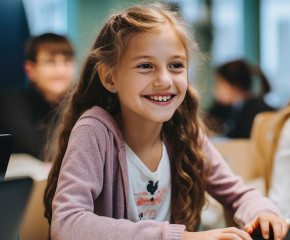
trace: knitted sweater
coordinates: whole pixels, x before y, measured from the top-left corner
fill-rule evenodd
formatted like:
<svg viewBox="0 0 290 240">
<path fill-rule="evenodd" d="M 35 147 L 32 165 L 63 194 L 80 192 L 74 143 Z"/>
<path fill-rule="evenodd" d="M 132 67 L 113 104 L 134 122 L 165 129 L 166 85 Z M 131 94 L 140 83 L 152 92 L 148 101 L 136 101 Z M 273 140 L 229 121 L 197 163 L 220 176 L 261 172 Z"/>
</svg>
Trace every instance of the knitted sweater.
<svg viewBox="0 0 290 240">
<path fill-rule="evenodd" d="M 123 137 L 116 123 L 109 113 L 98 107 L 93 107 L 84 113 L 79 119 L 72 130 L 67 149 L 60 171 L 56 193 L 53 202 L 53 213 L 51 227 L 51 236 L 53 240 L 79 239 L 77 240 L 108 239 L 182 239 L 185 226 L 166 222 L 159 222 L 151 220 L 143 220 L 135 223 L 128 220 L 128 175 L 125 149 Z M 234 219 L 241 225 L 247 223 L 260 213 L 267 211 L 280 215 L 279 210 L 267 199 L 263 197 L 254 189 L 245 186 L 240 178 L 235 176 L 219 154 L 208 140 L 204 137 L 202 149 L 209 160 L 212 167 L 209 179 L 211 185 L 209 193 L 219 201 L 234 214 Z"/>
</svg>

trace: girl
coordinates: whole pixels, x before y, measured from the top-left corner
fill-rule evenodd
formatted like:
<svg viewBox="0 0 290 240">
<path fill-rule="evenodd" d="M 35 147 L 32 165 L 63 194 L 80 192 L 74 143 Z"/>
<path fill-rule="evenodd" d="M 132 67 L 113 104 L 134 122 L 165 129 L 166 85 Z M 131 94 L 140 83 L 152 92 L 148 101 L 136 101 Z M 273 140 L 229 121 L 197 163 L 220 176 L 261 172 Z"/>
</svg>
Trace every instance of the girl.
<svg viewBox="0 0 290 240">
<path fill-rule="evenodd" d="M 51 239 L 217 239 L 251 239 L 249 234 L 260 228 L 266 239 L 269 232 L 269 226 L 273 227 L 276 239 L 281 239 L 286 233 L 286 225 L 278 210 L 255 190 L 244 186 L 239 178 L 235 177 L 202 132 L 197 114 L 197 93 L 188 85 L 187 74 L 192 44 L 183 22 L 178 15 L 160 4 L 132 7 L 121 13 L 111 16 L 100 32 L 85 64 L 80 80 L 68 97 L 58 131 L 58 140 L 52 148 L 55 154 L 50 157 L 54 164 L 49 177 L 45 195 L 46 216 L 51 224 Z M 200 223 L 200 214 L 205 202 L 206 190 L 233 212 L 235 220 L 242 226 L 247 223 L 246 232 L 235 228 L 231 228 L 200 232 L 196 232 Z"/>
</svg>

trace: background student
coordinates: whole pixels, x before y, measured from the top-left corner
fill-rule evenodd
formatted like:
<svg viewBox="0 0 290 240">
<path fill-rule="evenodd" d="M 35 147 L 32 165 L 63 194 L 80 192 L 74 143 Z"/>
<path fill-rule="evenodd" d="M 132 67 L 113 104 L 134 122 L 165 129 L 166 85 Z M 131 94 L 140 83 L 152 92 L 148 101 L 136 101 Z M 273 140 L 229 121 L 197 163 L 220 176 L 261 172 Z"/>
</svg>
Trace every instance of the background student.
<svg viewBox="0 0 290 240">
<path fill-rule="evenodd" d="M 263 197 L 254 189 L 245 186 L 240 179 L 234 175 L 219 154 L 205 136 L 197 113 L 198 101 L 196 91 L 189 86 L 187 77 L 189 60 L 194 46 L 184 25 L 178 14 L 171 11 L 161 4 L 147 6 L 133 7 L 110 17 L 100 32 L 85 63 L 80 79 L 68 96 L 52 147 L 48 160 L 53 160 L 54 164 L 48 180 L 45 196 L 46 215 L 51 225 L 51 235 L 52 239 L 190 239 L 251 239 L 250 234 L 261 229 L 263 236 L 267 239 L 272 227 L 276 240 L 286 236 L 286 223 L 280 216 L 278 209 L 267 199 Z M 205 191 L 207 191 L 233 213 L 235 221 L 241 226 L 245 226 L 245 231 L 235 228 L 218 229 L 196 233 L 200 223 L 200 214 L 205 202 Z"/>
<path fill-rule="evenodd" d="M 46 135 L 49 123 L 52 117 L 53 110 L 58 104 L 66 92 L 70 87 L 73 81 L 75 68 L 74 61 L 74 51 L 72 45 L 66 37 L 52 33 L 47 33 L 33 37 L 29 40 L 26 46 L 26 59 L 24 65 L 26 73 L 30 83 L 28 87 L 24 89 L 20 89 L 5 91 L 0 94 L 0 132 L 14 135 L 14 153 L 27 153 L 39 159 L 43 160 L 41 153 L 46 142 Z"/>
<path fill-rule="evenodd" d="M 259 112 L 275 110 L 267 104 L 263 99 L 266 93 L 270 92 L 270 86 L 268 80 L 259 67 L 253 66 L 246 61 L 241 59 L 228 62 L 216 68 L 215 73 L 215 81 L 213 90 L 214 98 L 214 103 L 209 109 L 205 120 L 209 129 L 213 130 L 216 134 L 232 138 L 249 138 L 254 118 Z"/>
</svg>

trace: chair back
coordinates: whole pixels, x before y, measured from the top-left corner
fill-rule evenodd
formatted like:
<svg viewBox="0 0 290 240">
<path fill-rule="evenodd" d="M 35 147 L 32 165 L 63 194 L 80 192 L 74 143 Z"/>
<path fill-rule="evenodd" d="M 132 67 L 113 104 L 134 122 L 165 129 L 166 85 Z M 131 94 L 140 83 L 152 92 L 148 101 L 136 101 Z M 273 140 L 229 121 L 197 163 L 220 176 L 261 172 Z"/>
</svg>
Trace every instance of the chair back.
<svg viewBox="0 0 290 240">
<path fill-rule="evenodd" d="M 19 235 L 21 240 L 45 240 L 49 239 L 49 225 L 47 220 L 44 216 L 44 212 L 45 210 L 43 202 L 44 191 L 46 186 L 47 180 L 35 181 L 32 191 L 31 196 L 27 205 L 26 211 L 23 218 L 20 229 Z"/>
<path fill-rule="evenodd" d="M 230 139 L 228 140 L 222 141 L 214 143 L 215 146 L 235 174 L 241 177 L 246 182 L 250 181 L 263 175 L 260 167 L 261 163 L 260 164 L 260 159 L 252 159 L 250 148 L 251 150 L 250 143 L 251 143 L 249 139 Z"/>
<path fill-rule="evenodd" d="M 284 124 L 290 116 L 290 106 L 289 106 L 279 111 L 269 112 L 264 112 L 260 113 L 255 117 L 252 129 L 250 138 L 251 144 L 251 159 L 259 159 L 259 161 L 263 163 L 261 166 L 265 180 L 266 190 L 266 195 L 270 186 L 273 163 L 275 154 L 279 140 L 280 134 Z"/>
</svg>

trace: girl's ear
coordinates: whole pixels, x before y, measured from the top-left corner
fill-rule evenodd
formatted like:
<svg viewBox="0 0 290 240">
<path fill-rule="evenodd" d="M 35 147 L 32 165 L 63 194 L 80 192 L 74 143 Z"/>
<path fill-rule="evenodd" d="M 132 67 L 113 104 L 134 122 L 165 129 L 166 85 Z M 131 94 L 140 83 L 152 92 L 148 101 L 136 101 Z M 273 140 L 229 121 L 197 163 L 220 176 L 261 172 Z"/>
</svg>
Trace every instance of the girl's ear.
<svg viewBox="0 0 290 240">
<path fill-rule="evenodd" d="M 116 85 L 114 82 L 112 74 L 108 68 L 109 67 L 103 66 L 105 65 L 100 65 L 98 68 L 98 73 L 103 86 L 109 91 L 113 93 L 115 93 L 117 92 Z"/>
</svg>

